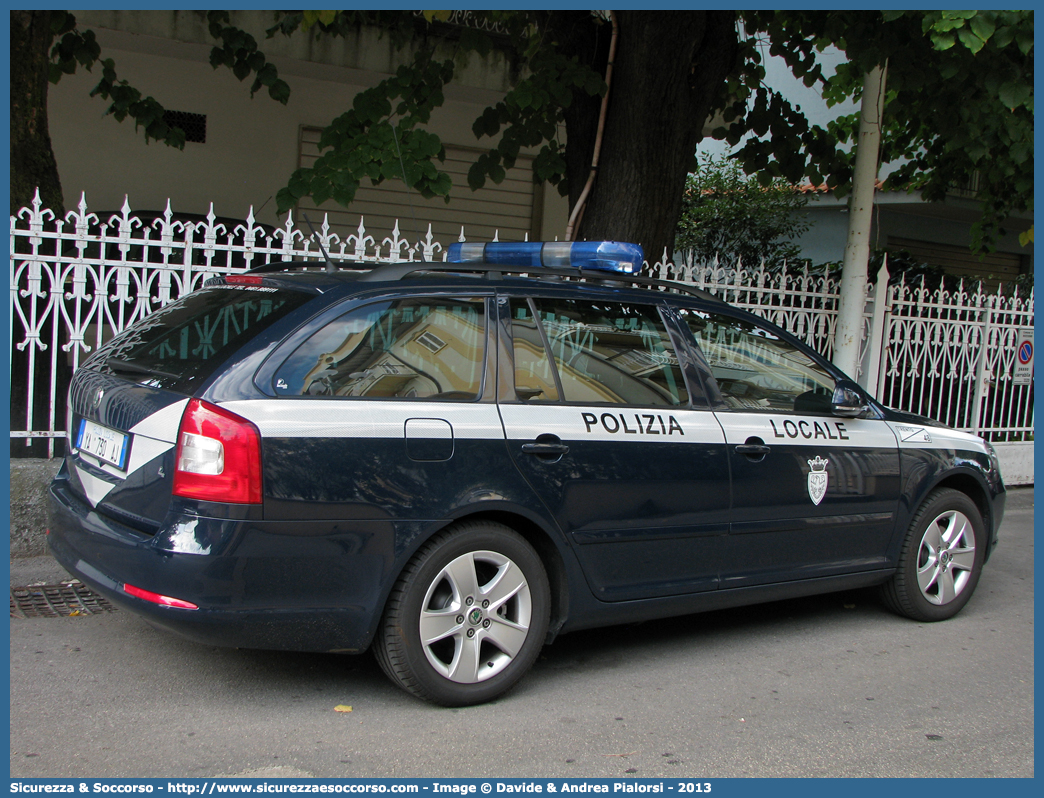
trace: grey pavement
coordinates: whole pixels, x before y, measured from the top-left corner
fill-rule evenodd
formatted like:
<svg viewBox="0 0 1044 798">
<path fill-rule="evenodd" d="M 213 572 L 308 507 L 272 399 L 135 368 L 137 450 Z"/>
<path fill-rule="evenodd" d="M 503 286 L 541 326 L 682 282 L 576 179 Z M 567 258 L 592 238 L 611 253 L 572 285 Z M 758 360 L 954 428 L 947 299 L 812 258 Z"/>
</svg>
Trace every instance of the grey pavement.
<svg viewBox="0 0 1044 798">
<path fill-rule="evenodd" d="M 11 560 L 11 587 L 50 584 L 59 584 L 73 579 L 64 568 L 49 555 Z"/>
</svg>

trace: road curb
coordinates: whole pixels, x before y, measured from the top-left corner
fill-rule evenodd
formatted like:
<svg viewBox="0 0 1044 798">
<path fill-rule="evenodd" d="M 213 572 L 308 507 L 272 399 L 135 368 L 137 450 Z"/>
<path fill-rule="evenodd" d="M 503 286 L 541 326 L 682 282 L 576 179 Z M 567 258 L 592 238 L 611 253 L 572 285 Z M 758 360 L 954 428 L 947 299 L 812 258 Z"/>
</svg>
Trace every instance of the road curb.
<svg viewBox="0 0 1044 798">
<path fill-rule="evenodd" d="M 48 522 L 48 486 L 61 465 L 62 458 L 44 459 L 27 459 L 10 460 L 10 555 L 12 559 L 34 557 L 47 554 L 45 532 Z"/>
</svg>

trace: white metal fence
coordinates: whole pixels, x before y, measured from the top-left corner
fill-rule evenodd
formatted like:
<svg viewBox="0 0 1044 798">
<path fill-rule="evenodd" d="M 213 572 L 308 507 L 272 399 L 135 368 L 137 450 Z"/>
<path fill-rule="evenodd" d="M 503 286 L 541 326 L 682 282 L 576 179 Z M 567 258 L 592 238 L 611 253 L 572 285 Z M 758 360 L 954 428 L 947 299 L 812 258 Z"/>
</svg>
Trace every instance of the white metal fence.
<svg viewBox="0 0 1044 798">
<path fill-rule="evenodd" d="M 750 311 L 782 327 L 828 358 L 832 357 L 839 302 L 839 280 L 812 273 L 808 270 L 771 272 L 763 268 L 747 269 L 741 262 L 736 269 L 720 266 L 716 261 L 709 264 L 695 263 L 686 254 L 678 254 L 676 262 L 659 261 L 649 267 L 650 274 L 656 278 L 686 283 L 707 291 L 737 307 Z M 864 345 L 868 339 L 864 329 Z"/>
<path fill-rule="evenodd" d="M 884 404 L 935 418 L 956 428 L 973 431 L 992 441 L 1007 443 L 1032 441 L 1034 415 L 1032 384 L 1015 385 L 1013 380 L 1020 331 L 1034 326 L 1034 301 L 1032 289 L 1024 298 L 1016 291 L 1009 295 L 971 290 L 962 282 L 932 291 L 901 281 L 888 292 L 881 367 L 876 384 L 876 396 Z"/>
<path fill-rule="evenodd" d="M 251 211 L 244 222 L 225 222 L 213 214 L 193 218 L 170 211 L 146 219 L 134 214 L 125 200 L 122 210 L 103 219 L 88 211 L 85 198 L 60 220 L 37 199 L 11 217 L 10 328 L 11 342 L 12 436 L 41 456 L 53 456 L 55 440 L 64 436 L 64 389 L 81 359 L 113 335 L 172 300 L 199 287 L 209 277 L 291 258 L 323 259 L 311 235 L 295 227 L 290 216 L 280 229 L 257 224 Z M 997 441 L 1030 441 L 1033 430 L 1032 386 L 1014 386 L 1011 379 L 1019 329 L 1033 326 L 1033 293 L 1026 297 L 970 293 L 962 287 L 932 291 L 901 283 L 886 290 L 887 274 L 882 272 L 868 291 L 860 382 L 872 386 L 885 404 L 930 416 Z M 695 264 L 683 258 L 676 262 L 659 261 L 647 267 L 652 276 L 693 284 L 783 326 L 828 357 L 832 355 L 839 294 L 838 280 L 804 271 L 795 273 Z M 332 259 L 366 264 L 443 259 L 446 251 L 428 232 L 422 240 L 403 237 L 397 224 L 389 236 L 375 239 L 361 220 L 357 232 L 342 240 L 324 224 L 315 232 Z"/>
</svg>

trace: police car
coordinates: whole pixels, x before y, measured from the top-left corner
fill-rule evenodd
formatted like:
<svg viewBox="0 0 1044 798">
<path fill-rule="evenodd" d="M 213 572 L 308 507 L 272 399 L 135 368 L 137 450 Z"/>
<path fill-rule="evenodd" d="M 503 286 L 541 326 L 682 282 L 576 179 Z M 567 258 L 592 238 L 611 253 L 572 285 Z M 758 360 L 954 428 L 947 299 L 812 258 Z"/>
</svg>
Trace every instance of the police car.
<svg viewBox="0 0 1044 798">
<path fill-rule="evenodd" d="M 454 244 L 447 263 L 388 264 L 361 272 L 285 262 L 219 278 L 155 313 L 96 351 L 74 376 L 70 390 L 67 457 L 51 488 L 50 545 L 58 561 L 92 588 L 156 625 L 210 645 L 356 653 L 372 648 L 391 680 L 418 697 L 449 706 L 487 702 L 515 685 L 555 635 L 575 630 L 875 585 L 891 609 L 920 621 L 947 620 L 969 601 L 996 540 L 1006 497 L 996 455 L 983 439 L 882 407 L 826 360 L 776 326 L 685 286 L 637 277 L 643 253 L 630 243 Z"/>
</svg>

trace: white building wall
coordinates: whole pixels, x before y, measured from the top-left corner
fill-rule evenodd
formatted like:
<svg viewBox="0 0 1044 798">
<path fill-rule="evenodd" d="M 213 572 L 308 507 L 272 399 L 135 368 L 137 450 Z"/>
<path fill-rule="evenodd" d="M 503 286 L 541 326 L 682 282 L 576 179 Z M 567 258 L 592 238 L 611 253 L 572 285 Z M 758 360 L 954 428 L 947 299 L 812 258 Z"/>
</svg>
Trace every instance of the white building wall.
<svg viewBox="0 0 1044 798">
<path fill-rule="evenodd" d="M 924 203 L 918 194 L 878 191 L 870 236 L 871 248 L 886 249 L 890 239 L 911 239 L 927 245 L 937 244 L 949 247 L 970 247 L 972 240 L 971 225 L 981 216 L 977 201 L 961 198 L 949 198 L 945 203 Z M 796 240 L 801 248 L 802 256 L 811 259 L 812 263 L 839 262 L 843 259 L 849 220 L 846 201 L 820 194 L 812 196 L 803 213 L 811 224 L 810 229 Z M 1009 219 L 1004 226 L 1006 231 L 995 243 L 997 253 L 1013 255 L 1025 260 L 1024 270 L 1033 271 L 1033 243 L 1023 246 L 1019 241 L 1019 234 L 1033 223 L 1030 214 L 1019 214 Z M 985 272 L 990 271 L 988 263 L 982 267 Z"/>
</svg>

